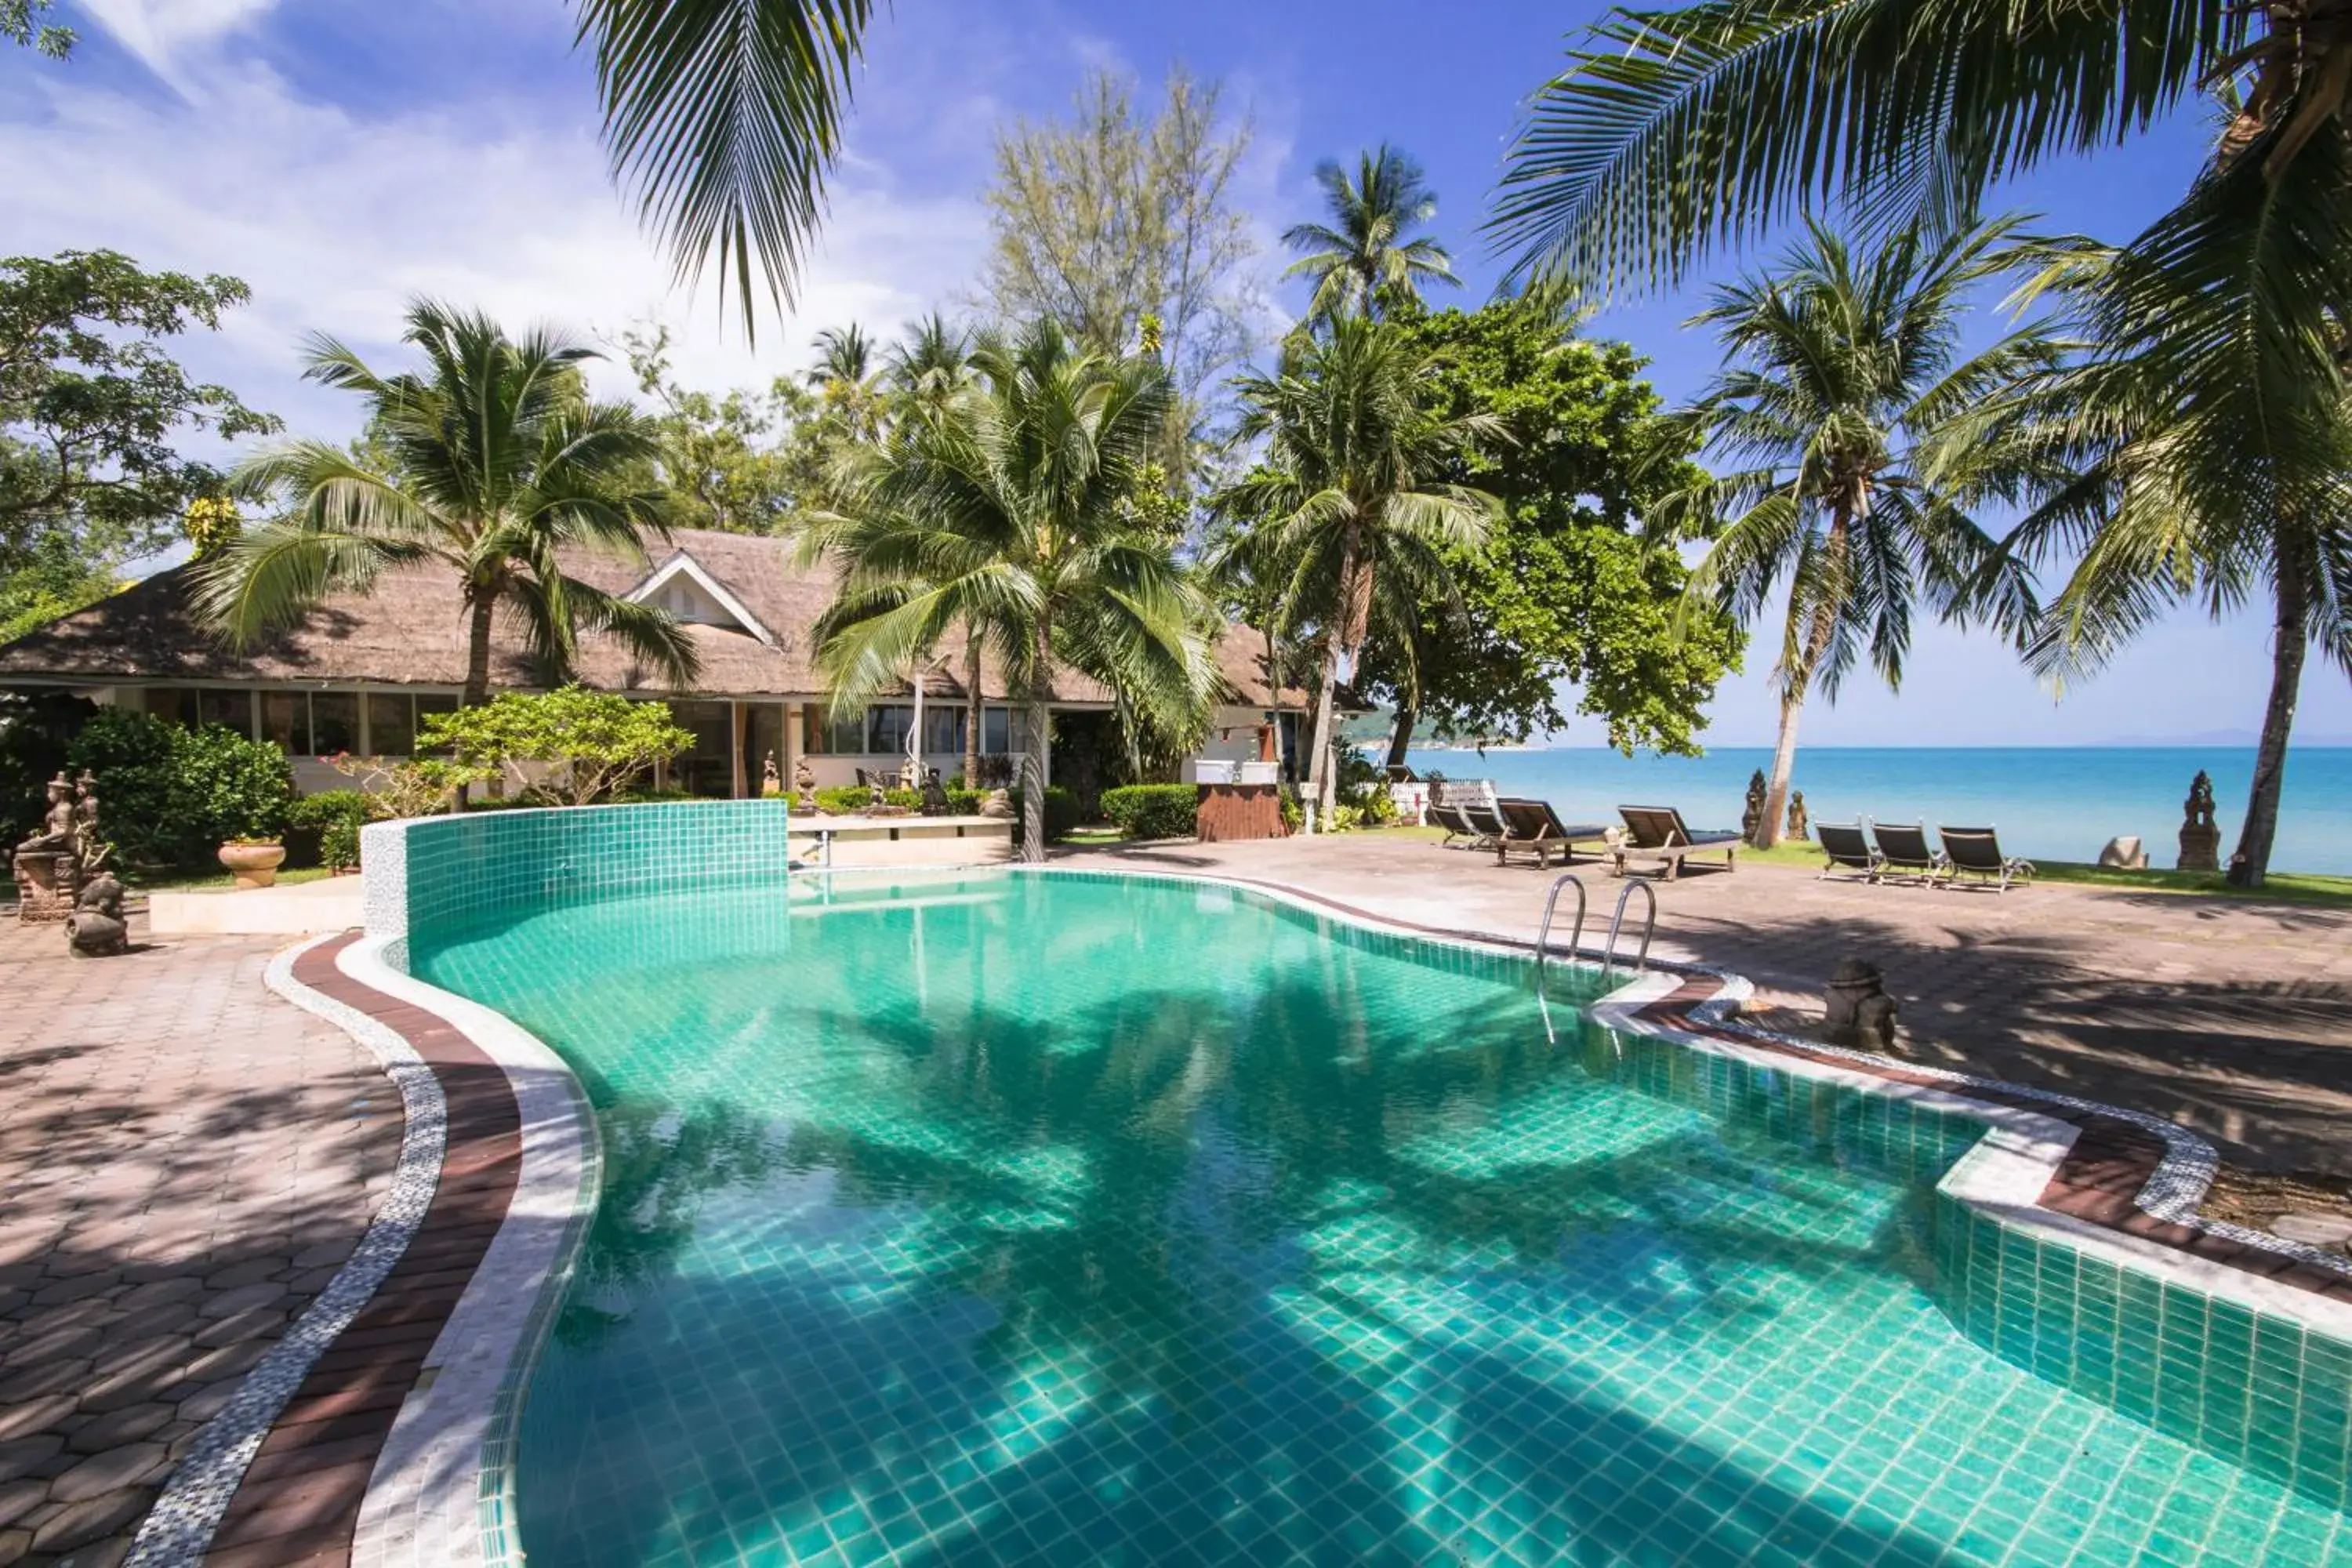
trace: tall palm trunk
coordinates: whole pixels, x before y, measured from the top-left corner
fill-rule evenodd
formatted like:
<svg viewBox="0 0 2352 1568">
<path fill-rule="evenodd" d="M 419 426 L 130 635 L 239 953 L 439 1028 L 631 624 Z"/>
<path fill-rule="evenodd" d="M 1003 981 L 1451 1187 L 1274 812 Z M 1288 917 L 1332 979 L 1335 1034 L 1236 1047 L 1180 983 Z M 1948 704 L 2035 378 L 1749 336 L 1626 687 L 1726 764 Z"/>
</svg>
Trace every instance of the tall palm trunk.
<svg viewBox="0 0 2352 1568">
<path fill-rule="evenodd" d="M 2237 850 L 2230 861 L 2227 877 L 2231 885 L 2252 889 L 2263 887 L 2276 831 L 2290 738 L 2309 640 L 2310 590 L 2304 560 L 2284 530 L 2275 546 L 2274 578 L 2275 616 L 2272 684 L 2260 739 L 2247 811 Z"/>
<path fill-rule="evenodd" d="M 1387 762 L 1388 768 L 1396 769 L 1404 765 L 1417 721 L 1417 710 L 1410 701 L 1401 701 L 1396 715 Z"/>
<path fill-rule="evenodd" d="M 1358 603 L 1360 575 L 1363 574 L 1359 542 L 1351 529 L 1343 545 L 1339 579 L 1339 599 L 1326 640 L 1326 651 L 1318 694 L 1312 752 L 1309 761 L 1309 796 L 1327 816 L 1337 802 L 1337 772 L 1333 728 L 1336 686 L 1340 665 L 1352 658 L 1362 637 Z"/>
<path fill-rule="evenodd" d="M 1048 697 L 1051 677 L 1050 625 L 1041 620 L 1035 633 L 1032 652 L 1033 668 L 1024 695 L 1024 730 L 1022 773 L 1024 835 L 1020 858 L 1027 863 L 1041 863 L 1045 858 L 1045 793 L 1047 786 L 1047 752 L 1050 731 Z"/>
<path fill-rule="evenodd" d="M 1816 605 L 1801 648 L 1800 668 L 1783 671 L 1780 717 L 1772 770 L 1755 843 L 1759 849 L 1776 847 L 1783 834 L 1791 787 L 1799 723 L 1813 675 L 1834 634 L 1839 591 L 1824 595 Z M 1842 504 L 1833 512 L 1824 552 L 1832 557 L 1832 571 L 1843 572 L 1843 558 L 1856 506 Z M 1791 616 L 1800 613 L 1792 602 Z"/>
<path fill-rule="evenodd" d="M 982 647 L 976 628 L 967 628 L 968 644 L 966 668 L 967 706 L 963 763 L 963 773 L 966 789 L 980 788 L 980 763 L 984 707 L 982 691 Z"/>
<path fill-rule="evenodd" d="M 467 594 L 467 665 L 460 705 L 471 708 L 488 701 L 491 639 L 496 602 L 493 591 L 468 587 Z"/>
</svg>

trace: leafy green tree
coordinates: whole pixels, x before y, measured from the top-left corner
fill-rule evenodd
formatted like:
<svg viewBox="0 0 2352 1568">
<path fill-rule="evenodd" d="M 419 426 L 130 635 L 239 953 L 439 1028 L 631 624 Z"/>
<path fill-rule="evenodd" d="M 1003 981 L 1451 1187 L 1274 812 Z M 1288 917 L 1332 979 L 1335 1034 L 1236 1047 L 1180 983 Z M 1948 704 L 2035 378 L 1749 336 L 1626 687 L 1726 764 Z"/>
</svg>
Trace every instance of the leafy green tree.
<svg viewBox="0 0 2352 1568">
<path fill-rule="evenodd" d="M 699 659 L 690 637 L 667 613 L 613 595 L 565 572 L 562 552 L 578 546 L 643 561 L 645 536 L 667 533 L 653 498 L 621 486 L 656 453 L 656 437 L 642 416 L 624 405 L 592 403 L 578 368 L 593 352 L 541 331 L 510 341 L 488 317 L 425 300 L 412 306 L 404 340 L 425 357 L 426 372 L 381 375 L 331 338 L 311 340 L 308 377 L 362 395 L 391 468 L 380 470 L 322 441 L 297 441 L 255 457 L 238 469 L 238 487 L 282 504 L 283 516 L 248 530 L 195 569 L 197 610 L 236 642 L 249 643 L 303 615 L 331 592 L 369 592 L 387 567 L 438 561 L 457 577 L 467 623 L 467 665 L 463 700 L 472 706 L 488 699 L 493 620 L 502 610 L 520 623 L 543 680 L 560 680 L 573 668 L 582 630 L 604 630 L 681 687 L 692 682 Z"/>
<path fill-rule="evenodd" d="M 1324 193 L 1330 222 L 1297 224 L 1283 235 L 1286 247 L 1305 253 L 1285 274 L 1313 279 L 1316 288 L 1306 316 L 1310 322 L 1350 312 L 1382 316 L 1418 310 L 1424 283 L 1459 284 L 1447 252 L 1436 240 L 1414 233 L 1434 220 L 1437 204 L 1420 165 L 1401 151 L 1385 144 L 1361 154 L 1353 174 L 1334 160 L 1318 167 L 1317 179 Z"/>
<path fill-rule="evenodd" d="M 2306 7 L 2122 0 L 2029 9 L 1981 0 L 1718 0 L 1674 11 L 1621 13 L 1597 26 L 1536 100 L 1504 178 L 1494 229 L 1523 268 L 1597 281 L 1672 279 L 1714 246 L 1759 232 L 1817 196 L 1835 195 L 1874 220 L 1912 210 L 1948 223 L 1972 211 L 1990 184 L 2053 156 L 2122 143 L 2209 85 L 2221 92 L 2226 117 L 2209 160 L 2180 204 L 2127 245 L 2128 261 L 2102 270 L 2100 318 L 2114 329 L 2095 357 L 2103 415 L 2072 421 L 2094 472 L 2072 496 L 2120 531 L 2095 578 L 2077 576 L 2068 614 L 2134 599 L 2156 607 L 2196 592 L 2224 606 L 2263 586 L 2272 601 L 2273 673 L 2245 826 L 2231 877 L 2258 886 L 2266 870 L 2305 649 L 2335 636 L 2326 564 L 2342 555 L 2329 473 L 2347 397 L 2344 315 L 2352 292 L 2352 130 L 2345 123 L 2352 62 L 2344 30 Z M 2075 662 L 2150 618 L 2138 614 L 2042 641 L 2045 668 Z M 2126 508 L 2111 485 L 2126 473 L 2170 499 Z M 2169 511 L 2175 544 L 2153 546 L 2148 516 Z"/>
<path fill-rule="evenodd" d="M 1937 238 L 1909 228 L 1859 252 L 1818 223 L 1770 271 L 1718 287 L 1693 324 L 1720 328 L 1726 363 L 1687 418 L 1728 471 L 1702 477 L 1655 502 L 1651 520 L 1668 539 L 1725 519 L 1685 592 L 1692 609 L 1760 619 L 1786 602 L 1774 671 L 1780 724 L 1759 842 L 1777 843 L 1790 789 L 1801 714 L 1813 690 L 1833 700 L 1842 680 L 1864 655 L 1890 687 L 1899 686 L 1916 598 L 1949 618 L 1982 615 L 2018 633 L 2037 612 L 2029 580 L 1968 511 L 1989 497 L 2012 496 L 2040 470 L 2012 447 L 1972 442 L 1977 405 L 2059 363 L 2063 345 L 2039 322 L 2021 325 L 1975 355 L 1960 357 L 1959 336 L 1970 290 L 2018 264 L 2012 221 Z"/>
<path fill-rule="evenodd" d="M 961 625 L 996 658 L 1025 710 L 1023 855 L 1041 859 L 1045 840 L 1045 749 L 1056 664 L 1102 679 L 1127 702 L 1171 728 L 1198 724 L 1213 701 L 1216 675 L 1204 631 L 1206 607 L 1164 543 L 1136 535 L 1118 507 L 1163 425 L 1174 391 L 1156 363 L 1085 352 L 1047 321 L 1013 339 L 987 338 L 972 356 L 976 380 L 935 418 L 910 424 L 897 441 L 856 449 L 847 514 L 819 521 L 803 549 L 840 567 L 838 595 L 815 626 L 818 653 L 837 704 L 856 710 L 896 685 L 952 628 Z"/>
<path fill-rule="evenodd" d="M 216 330 L 223 313 L 248 299 L 247 286 L 232 278 L 143 271 L 128 258 L 108 250 L 0 260 L 0 605 L 7 637 L 76 608 L 110 589 L 124 564 L 168 546 L 184 509 L 219 489 L 223 476 L 208 464 L 182 457 L 173 442 L 193 433 L 229 439 L 277 429 L 276 420 L 247 408 L 226 387 L 192 382 L 166 351 L 164 341 L 197 328 Z"/>
<path fill-rule="evenodd" d="M 1331 757 L 1335 690 L 1378 625 L 1390 637 L 1409 639 L 1423 602 L 1456 602 L 1451 557 L 1482 545 L 1497 506 L 1492 497 L 1447 479 L 1448 467 L 1475 441 L 1502 437 L 1500 424 L 1484 412 L 1441 417 L 1431 407 L 1438 370 L 1433 355 L 1401 324 L 1354 314 L 1333 319 L 1325 338 L 1292 337 L 1276 374 L 1237 380 L 1244 437 L 1266 441 L 1264 461 L 1217 498 L 1220 510 L 1247 524 L 1230 544 L 1228 570 L 1278 583 L 1282 621 L 1319 625 L 1324 644 L 1309 763 L 1311 793 L 1326 811 L 1335 803 L 1337 781 Z"/>
<path fill-rule="evenodd" d="M 621 342 L 642 395 L 656 400 L 662 410 L 652 417 L 656 447 L 649 472 L 636 487 L 663 492 L 662 510 L 673 525 L 763 535 L 780 531 L 804 499 L 790 440 L 799 423 L 815 416 L 814 400 L 800 387 L 781 380 L 765 394 L 738 388 L 718 397 L 681 386 L 669 373 L 667 328 L 625 332 Z"/>
<path fill-rule="evenodd" d="M 1717 679 L 1738 663 L 1742 639 L 1728 616 L 1692 616 L 1676 637 L 1673 618 L 1688 574 L 1675 552 L 1650 548 L 1639 535 L 1642 515 L 1655 500 L 1700 478 L 1685 458 L 1691 438 L 1664 416 L 1627 345 L 1579 340 L 1571 319 L 1544 300 L 1505 300 L 1469 313 L 1448 310 L 1413 323 L 1412 333 L 1436 359 L 1426 398 L 1442 419 L 1486 413 L 1502 433 L 1458 450 L 1444 477 L 1495 496 L 1501 507 L 1481 547 L 1456 552 L 1450 562 L 1462 608 L 1439 600 L 1423 603 L 1410 643 L 1372 648 L 1357 688 L 1397 703 L 1390 761 L 1401 763 L 1419 721 L 1450 738 L 1520 740 L 1569 724 L 1559 706 L 1561 682 L 1579 686 L 1578 710 L 1604 720 L 1611 745 L 1689 754 Z"/>
<path fill-rule="evenodd" d="M 503 693 L 486 704 L 425 717 L 418 731 L 419 749 L 446 752 L 460 767 L 502 776 L 526 797 L 574 807 L 606 800 L 650 777 L 656 765 L 692 748 L 695 736 L 674 722 L 667 706 L 573 686 L 541 694 Z"/>
<path fill-rule="evenodd" d="M 53 59 L 65 59 L 79 40 L 72 28 L 37 20 L 39 16 L 53 10 L 53 0 L 0 0 L 0 37 L 19 46 L 33 47 L 39 53 Z"/>
<path fill-rule="evenodd" d="M 1116 356 L 1136 352 L 1148 331 L 1156 340 L 1142 351 L 1160 358 L 1179 389 L 1181 429 L 1193 429 L 1215 379 L 1252 351 L 1258 288 L 1251 268 L 1257 245 L 1231 186 L 1253 138 L 1247 120 L 1227 124 L 1219 84 L 1199 82 L 1180 68 L 1170 73 L 1157 113 L 1139 112 L 1131 83 L 1108 70 L 1090 74 L 1066 119 L 1041 124 L 1022 121 L 997 136 L 995 177 L 987 195 L 992 240 L 982 288 L 997 319 L 1019 324 L 1055 320 L 1093 353 Z"/>
<path fill-rule="evenodd" d="M 911 325 L 905 337 L 887 353 L 887 375 L 894 395 L 908 408 L 937 410 L 970 382 L 972 337 L 968 328 L 953 324 L 935 310 Z"/>
</svg>

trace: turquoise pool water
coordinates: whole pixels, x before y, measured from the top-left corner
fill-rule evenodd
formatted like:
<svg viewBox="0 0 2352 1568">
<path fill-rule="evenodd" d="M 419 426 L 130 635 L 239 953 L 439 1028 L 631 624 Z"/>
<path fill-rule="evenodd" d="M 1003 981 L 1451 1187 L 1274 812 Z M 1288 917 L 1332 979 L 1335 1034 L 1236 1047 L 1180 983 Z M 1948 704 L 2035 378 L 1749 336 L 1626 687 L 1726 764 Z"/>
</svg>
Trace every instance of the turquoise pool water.
<svg viewBox="0 0 2352 1568">
<path fill-rule="evenodd" d="M 605 1163 L 602 1207 L 524 1412 L 518 1489 L 531 1563 L 2352 1563 L 2352 1521 L 2018 1368 L 1962 1338 L 1935 1300 L 1928 1192 L 1971 1125 L 1804 1110 L 1752 1085 L 1732 1093 L 1696 1054 L 1578 1025 L 1571 981 L 1552 990 L 1553 1040 L 1519 965 L 1377 936 L 1213 887 L 1002 873 L 891 884 L 854 879 L 569 907 L 414 951 L 415 973 L 517 1017 L 577 1068 L 598 1110 Z"/>
</svg>

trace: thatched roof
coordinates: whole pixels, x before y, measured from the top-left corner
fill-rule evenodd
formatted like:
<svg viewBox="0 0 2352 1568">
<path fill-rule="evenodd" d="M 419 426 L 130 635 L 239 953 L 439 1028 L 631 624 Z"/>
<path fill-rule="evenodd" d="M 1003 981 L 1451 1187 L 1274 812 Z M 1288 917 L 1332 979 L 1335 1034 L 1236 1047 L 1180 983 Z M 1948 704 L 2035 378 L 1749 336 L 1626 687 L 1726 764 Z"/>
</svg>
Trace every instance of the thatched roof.
<svg viewBox="0 0 2352 1568">
<path fill-rule="evenodd" d="M 194 681 L 461 687 L 465 672 L 465 624 L 457 586 L 445 567 L 427 563 L 386 574 L 370 594 L 331 595 L 298 625 L 250 649 L 234 650 L 196 622 L 188 609 L 186 568 L 171 569 L 0 647 L 0 679 L 58 680 L 94 685 Z M 650 563 L 581 554 L 567 563 L 575 576 L 614 594 L 627 594 L 682 552 L 739 603 L 773 640 L 728 626 L 690 625 L 703 664 L 693 695 L 815 697 L 826 689 L 813 665 L 807 633 L 832 596 L 833 576 L 825 568 L 801 568 L 775 539 L 703 531 L 678 531 Z M 1235 626 L 1221 636 L 1216 652 L 1235 704 L 1303 709 L 1307 695 L 1293 688 L 1270 705 L 1257 635 Z M 625 691 L 666 692 L 661 678 L 606 637 L 584 637 L 578 675 L 589 686 Z M 517 627 L 501 624 L 494 646 L 492 676 L 495 686 L 529 687 L 536 678 Z M 926 695 L 950 699 L 964 696 L 962 639 L 950 637 L 926 676 Z M 1056 700 L 1108 704 L 1111 694 L 1097 682 L 1064 669 L 1054 681 Z M 983 667 L 983 696 L 1000 700 L 1007 696 L 999 670 Z"/>
</svg>

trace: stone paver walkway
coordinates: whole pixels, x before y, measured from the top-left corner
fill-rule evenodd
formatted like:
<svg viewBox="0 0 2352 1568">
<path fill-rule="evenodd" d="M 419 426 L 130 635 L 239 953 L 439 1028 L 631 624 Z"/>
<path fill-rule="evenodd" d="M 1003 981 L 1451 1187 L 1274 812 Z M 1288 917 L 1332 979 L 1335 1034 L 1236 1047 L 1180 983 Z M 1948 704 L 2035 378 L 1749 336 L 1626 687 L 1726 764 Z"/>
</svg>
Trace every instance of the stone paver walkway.
<svg viewBox="0 0 2352 1568">
<path fill-rule="evenodd" d="M 1727 966 L 1757 982 L 1767 1023 L 1802 1029 L 1819 1016 L 1822 983 L 1849 954 L 1879 963 L 1901 1005 L 1907 1052 L 1927 1063 L 2144 1110 L 2193 1128 L 2216 1142 L 2232 1163 L 2253 1171 L 2313 1173 L 2340 1190 L 2352 1173 L 2352 910 L 2052 884 L 2005 893 L 1820 880 L 1797 867 L 1744 864 L 1733 874 L 1694 868 L 1674 884 L 1657 884 L 1659 954 Z M 1255 843 L 1152 846 L 1067 853 L 1059 863 L 1213 872 L 1286 882 L 1378 914 L 1532 939 L 1553 873 L 1402 836 L 1374 833 Z M 1601 864 L 1579 864 L 1593 900 L 1585 940 L 1597 946 L 1621 885 Z"/>
<path fill-rule="evenodd" d="M 361 1237 L 396 1158 L 402 1130 L 398 1095 L 368 1054 L 341 1031 L 283 1003 L 263 987 L 262 971 L 283 937 L 150 940 L 120 960 L 71 961 L 58 928 L 17 928 L 9 910 L 0 916 L 0 1563 L 116 1563 L 171 1467 L 295 1314 L 329 1281 Z"/>
</svg>

